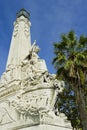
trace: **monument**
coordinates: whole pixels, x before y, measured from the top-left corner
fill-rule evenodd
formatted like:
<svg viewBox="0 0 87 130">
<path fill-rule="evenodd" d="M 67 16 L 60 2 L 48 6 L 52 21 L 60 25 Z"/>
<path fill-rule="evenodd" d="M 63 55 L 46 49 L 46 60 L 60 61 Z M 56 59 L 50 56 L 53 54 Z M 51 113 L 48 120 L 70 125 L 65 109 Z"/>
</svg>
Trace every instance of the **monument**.
<svg viewBox="0 0 87 130">
<path fill-rule="evenodd" d="M 40 49 L 39 48 L 36 44 L 36 40 L 32 45 L 31 42 L 30 25 L 31 27 L 30 19 L 30 15 L 25 9 L 21 9 L 17 14 L 16 20 L 14 23 L 14 29 L 11 42 L 7 63 L 5 72 L 2 75 L 0 81 L 0 130 L 71 130 L 72 128 L 70 123 L 67 119 L 67 117 L 62 113 L 57 112 L 55 115 L 55 107 L 54 107 L 58 94 L 62 91 L 64 86 L 64 82 L 63 81 L 59 81 L 56 79 L 54 74 L 50 74 L 47 69 L 45 62 L 45 61 L 39 58 L 38 53 Z"/>
</svg>

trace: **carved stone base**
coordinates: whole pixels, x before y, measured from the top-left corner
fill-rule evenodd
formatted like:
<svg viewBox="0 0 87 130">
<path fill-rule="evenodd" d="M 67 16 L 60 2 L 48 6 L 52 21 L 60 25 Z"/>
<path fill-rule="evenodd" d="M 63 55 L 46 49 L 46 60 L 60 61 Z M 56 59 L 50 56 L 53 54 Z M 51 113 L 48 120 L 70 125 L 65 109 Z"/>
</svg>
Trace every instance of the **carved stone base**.
<svg viewBox="0 0 87 130">
<path fill-rule="evenodd" d="M 46 125 L 36 125 L 38 126 L 34 126 L 26 128 L 20 129 L 21 130 L 72 130 L 70 128 L 66 128 L 59 126 Z"/>
<path fill-rule="evenodd" d="M 71 128 L 67 128 L 66 126 L 66 128 L 64 127 L 53 125 L 40 125 L 28 126 L 28 125 L 24 127 L 26 128 L 19 129 L 13 128 L 15 129 L 8 129 L 11 130 L 73 130 Z"/>
<path fill-rule="evenodd" d="M 72 130 L 72 128 L 70 122 L 67 121 L 64 115 L 64 114 L 57 116 L 55 115 L 53 111 L 49 111 L 51 112 L 39 113 L 38 115 L 34 116 L 35 115 L 28 117 L 30 118 L 25 119 L 27 118 L 23 118 L 16 121 L 10 122 L 8 125 L 8 123 L 3 125 L 3 123 L 0 127 L 0 130 Z"/>
</svg>

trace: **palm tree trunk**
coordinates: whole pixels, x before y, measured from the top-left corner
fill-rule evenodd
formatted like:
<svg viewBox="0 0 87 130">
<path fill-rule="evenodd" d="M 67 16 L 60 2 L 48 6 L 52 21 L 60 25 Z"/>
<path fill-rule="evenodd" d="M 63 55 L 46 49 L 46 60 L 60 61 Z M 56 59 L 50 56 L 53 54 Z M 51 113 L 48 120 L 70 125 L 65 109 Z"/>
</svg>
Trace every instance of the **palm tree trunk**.
<svg viewBox="0 0 87 130">
<path fill-rule="evenodd" d="M 85 103 L 83 95 L 84 95 L 81 90 L 81 88 L 79 88 L 79 90 L 78 88 L 76 92 L 77 94 L 76 98 L 77 98 L 78 109 L 80 116 L 81 122 L 83 129 L 83 130 L 87 130 L 87 112 Z"/>
</svg>

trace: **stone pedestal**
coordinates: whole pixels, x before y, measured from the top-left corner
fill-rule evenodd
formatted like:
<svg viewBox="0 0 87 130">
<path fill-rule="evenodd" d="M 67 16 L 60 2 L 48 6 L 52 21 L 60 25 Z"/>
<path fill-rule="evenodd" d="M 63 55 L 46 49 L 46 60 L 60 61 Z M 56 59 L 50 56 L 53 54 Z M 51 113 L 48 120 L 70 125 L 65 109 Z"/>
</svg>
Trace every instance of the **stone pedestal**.
<svg viewBox="0 0 87 130">
<path fill-rule="evenodd" d="M 34 126 L 26 128 L 20 129 L 21 130 L 70 130 L 72 129 L 65 127 L 67 128 L 59 126 L 46 125 L 37 125 L 35 126 Z"/>
</svg>

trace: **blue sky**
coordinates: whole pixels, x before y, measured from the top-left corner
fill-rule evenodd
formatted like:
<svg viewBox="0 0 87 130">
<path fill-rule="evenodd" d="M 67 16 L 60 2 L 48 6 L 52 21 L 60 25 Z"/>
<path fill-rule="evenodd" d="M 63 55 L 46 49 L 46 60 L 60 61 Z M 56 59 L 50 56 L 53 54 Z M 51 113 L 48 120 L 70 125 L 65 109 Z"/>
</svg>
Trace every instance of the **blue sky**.
<svg viewBox="0 0 87 130">
<path fill-rule="evenodd" d="M 13 22 L 14 22 L 16 18 L 16 14 L 21 8 L 25 8 L 26 10 L 30 12 L 31 16 L 31 18 L 30 16 L 32 26 L 31 27 L 31 34 L 32 44 L 36 39 L 37 43 L 41 49 L 39 56 L 43 59 L 45 59 L 48 69 L 50 73 L 56 73 L 52 64 L 53 54 L 53 43 L 59 41 L 61 33 L 66 33 L 71 30 L 73 29 L 76 32 L 77 36 L 83 34 L 87 35 L 87 0 L 43 0 L 0 0 L 0 75 L 4 72 L 6 64 L 8 54 L 13 30 Z"/>
</svg>

